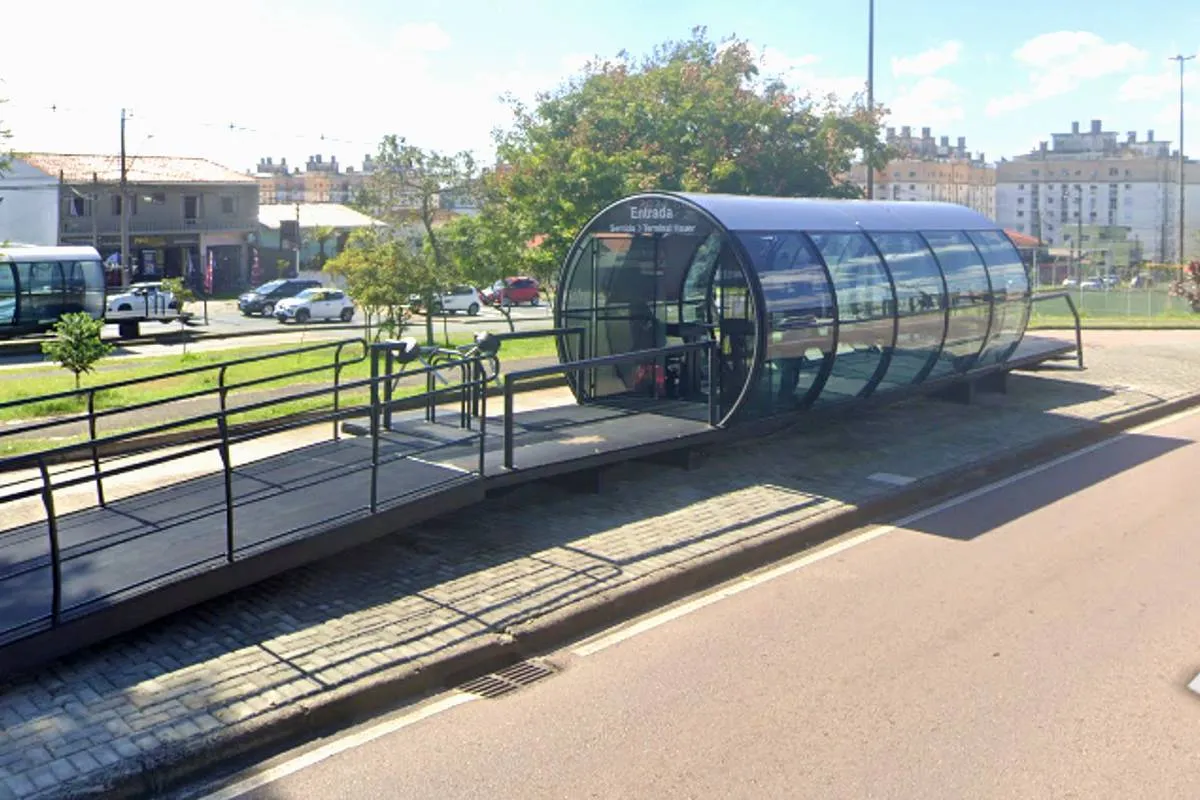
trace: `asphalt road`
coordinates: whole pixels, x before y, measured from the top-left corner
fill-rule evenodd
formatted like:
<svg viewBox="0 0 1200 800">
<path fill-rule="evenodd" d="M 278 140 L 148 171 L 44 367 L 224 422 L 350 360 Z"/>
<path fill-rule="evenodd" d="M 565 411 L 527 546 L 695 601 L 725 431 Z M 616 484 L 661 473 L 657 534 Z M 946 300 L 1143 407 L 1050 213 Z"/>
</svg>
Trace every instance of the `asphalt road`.
<svg viewBox="0 0 1200 800">
<path fill-rule="evenodd" d="M 1144 430 L 892 528 L 871 529 L 776 569 L 550 657 L 564 671 L 506 697 L 487 701 L 452 692 L 419 712 L 410 711 L 290 754 L 210 799 L 354 798 L 723 797 L 903 798 L 1200 797 L 1200 697 L 1186 688 L 1200 670 L 1200 533 L 1193 490 L 1200 467 L 1200 413 Z"/>
</svg>

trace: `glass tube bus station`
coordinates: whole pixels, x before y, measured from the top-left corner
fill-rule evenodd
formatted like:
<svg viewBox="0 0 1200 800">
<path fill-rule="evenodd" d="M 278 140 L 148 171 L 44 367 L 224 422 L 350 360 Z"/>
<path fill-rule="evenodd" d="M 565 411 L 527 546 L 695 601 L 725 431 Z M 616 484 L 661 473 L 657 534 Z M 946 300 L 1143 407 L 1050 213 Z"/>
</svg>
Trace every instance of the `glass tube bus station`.
<svg viewBox="0 0 1200 800">
<path fill-rule="evenodd" d="M 649 363 L 620 363 L 577 374 L 570 383 L 579 402 L 643 406 L 651 399 L 661 414 L 668 403 L 680 414 L 701 417 L 713 391 L 716 423 L 728 423 L 859 399 L 922 385 L 960 382 L 1034 358 L 1046 358 L 1060 341 L 1022 342 L 1033 301 L 1029 279 L 1018 252 L 1002 230 L 984 216 L 955 204 L 851 201 L 648 192 L 622 199 L 597 214 L 578 236 L 561 271 L 555 324 L 582 334 L 559 337 L 560 359 L 567 362 L 710 341 L 715 357 L 707 359 L 699 349 Z"/>
<path fill-rule="evenodd" d="M 1074 354 L 1082 367 L 1081 341 L 1024 335 L 1033 302 L 1065 294 L 1033 294 L 1019 255 L 1001 228 L 964 207 L 943 204 L 868 202 L 650 193 L 622 199 L 597 214 L 579 234 L 563 265 L 553 328 L 480 335 L 468 348 L 420 345 L 413 339 L 372 342 L 358 336 L 4 403 L 12 416 L 26 418 L 23 405 L 86 398 L 85 412 L 47 420 L 34 417 L 0 431 L 0 438 L 29 435 L 66 421 L 88 430 L 88 436 L 0 459 L 0 470 L 19 476 L 0 484 L 0 593 L 0 674 L 47 660 L 179 609 L 429 519 L 479 504 L 514 487 L 545 479 L 592 492 L 612 469 L 639 458 L 686 465 L 693 450 L 774 427 L 781 415 L 801 415 L 919 392 L 966 389 L 1015 369 Z M 12 278 L 10 317 L 87 298 L 87 281 L 74 296 L 58 284 L 92 272 L 24 266 L 0 261 Z M 118 408 L 96 407 L 96 394 L 212 369 L 210 388 L 143 400 Z M 504 341 L 544 336 L 556 339 L 560 362 L 501 372 Z M 328 423 L 329 438 L 264 455 L 261 436 Z M 228 394 L 303 375 L 306 391 L 230 404 Z M 246 413 L 278 414 L 279 405 L 304 398 L 328 402 L 325 411 L 245 425 Z M 151 469 L 142 491 L 115 499 L 106 495 L 105 479 Z M 100 427 L 111 415 L 171 406 L 137 427 L 108 433 Z M 92 506 L 57 510 L 54 493 L 73 487 L 95 492 Z M 173 460 L 207 457 L 212 471 L 169 481 Z M 227 367 L 265 361 L 267 374 L 235 382 Z M 515 396 L 537 379 L 567 376 L 545 395 Z M 296 367 L 289 356 L 324 353 L 325 367 Z M 344 371 L 358 363 L 370 370 L 365 379 Z M 308 383 L 324 370 L 327 383 Z"/>
</svg>

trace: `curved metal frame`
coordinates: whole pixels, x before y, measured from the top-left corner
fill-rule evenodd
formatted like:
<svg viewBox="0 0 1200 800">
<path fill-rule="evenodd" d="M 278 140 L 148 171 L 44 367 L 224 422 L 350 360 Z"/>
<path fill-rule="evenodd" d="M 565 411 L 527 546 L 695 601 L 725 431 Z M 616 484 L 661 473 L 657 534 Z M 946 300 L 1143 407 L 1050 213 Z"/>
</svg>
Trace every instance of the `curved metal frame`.
<svg viewBox="0 0 1200 800">
<path fill-rule="evenodd" d="M 565 317 L 565 300 L 570 279 L 577 268 L 577 257 L 583 245 L 591 241 L 593 223 L 611 210 L 634 201 L 650 199 L 668 199 L 688 208 L 712 225 L 730 247 L 749 289 L 754 307 L 755 335 L 755 353 L 744 385 L 728 409 L 720 408 L 718 427 L 734 419 L 737 412 L 743 405 L 761 374 L 762 366 L 761 353 L 766 341 L 764 295 L 757 273 L 750 263 L 748 254 L 734 235 L 710 212 L 684 197 L 670 192 L 650 192 L 627 196 L 607 206 L 592 216 L 576 236 L 565 258 L 560 273 L 554 307 L 554 318 L 557 329 L 571 327 Z M 556 338 L 556 348 L 560 362 L 569 362 L 565 335 Z M 582 399 L 580 380 L 568 377 L 569 386 L 577 399 Z M 709 375 L 709 392 L 720 392 L 719 375 Z"/>
<path fill-rule="evenodd" d="M 622 198 L 608 205 L 592 217 L 576 236 L 560 271 L 559 292 L 555 299 L 554 313 L 556 326 L 566 328 L 566 297 L 585 245 L 591 245 L 594 223 L 617 207 L 643 200 L 665 200 L 679 204 L 708 223 L 730 249 L 742 273 L 753 305 L 755 351 L 743 385 L 735 398 L 720 408 L 720 424 L 725 425 L 745 411 L 748 399 L 760 381 L 765 365 L 770 332 L 765 294 L 759 274 L 739 235 L 768 234 L 793 234 L 801 236 L 816 255 L 832 299 L 834 318 L 829 357 L 824 359 L 799 405 L 802 409 L 812 406 L 822 394 L 835 366 L 842 324 L 840 301 L 830 268 L 810 237 L 810 233 L 823 230 L 823 225 L 814 228 L 742 229 L 733 232 L 713 212 L 686 196 L 673 192 L 643 192 Z M 861 228 L 836 232 L 864 234 L 887 278 L 892 301 L 892 344 L 883 352 L 878 367 L 855 397 L 866 398 L 873 394 L 884 380 L 894 358 L 901 318 L 894 275 L 872 235 L 882 232 Z M 953 312 L 945 268 L 923 232 L 928 228 L 916 227 L 896 230 L 916 235 L 937 268 L 943 305 L 941 338 L 925 363 L 912 379 L 911 384 L 925 383 L 944 354 Z M 983 266 L 987 289 L 987 321 L 983 338 L 968 367 L 954 374 L 964 376 L 976 368 L 994 336 L 996 316 L 995 286 L 987 263 L 971 236 L 966 237 Z M 1012 355 L 1025 333 L 1030 315 L 1027 308 L 1017 339 L 999 359 L 1000 364 Z M 570 361 L 566 338 L 559 335 L 556 346 L 560 362 Z M 584 397 L 579 380 L 569 379 L 573 393 L 582 401 Z M 710 391 L 721 392 L 720 375 L 711 375 Z M 1027 307 L 1032 305 L 1032 291 L 1028 289 L 1023 299 Z M 964 235 L 974 228 L 962 228 Z M 960 231 L 955 227 L 944 230 Z"/>
</svg>

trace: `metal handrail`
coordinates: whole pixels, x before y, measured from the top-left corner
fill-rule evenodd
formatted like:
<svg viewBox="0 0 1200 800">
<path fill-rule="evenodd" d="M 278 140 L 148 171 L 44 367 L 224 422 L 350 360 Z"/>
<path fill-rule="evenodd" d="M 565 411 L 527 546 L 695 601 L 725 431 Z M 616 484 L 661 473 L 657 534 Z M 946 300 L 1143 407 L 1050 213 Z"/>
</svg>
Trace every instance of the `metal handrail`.
<svg viewBox="0 0 1200 800">
<path fill-rule="evenodd" d="M 276 353 L 246 357 L 90 387 L 0 403 L 0 409 L 17 407 L 28 404 L 87 395 L 87 407 L 85 413 L 49 419 L 0 432 L 0 438 L 71 424 L 86 422 L 94 471 L 99 472 L 99 446 L 110 439 L 97 436 L 97 419 L 146 409 L 216 394 L 221 411 L 227 410 L 228 392 L 284 379 L 334 370 L 333 393 L 335 409 L 340 402 L 341 375 L 344 368 L 365 360 L 369 348 L 364 338 L 354 338 L 290 349 Z M 99 392 L 194 374 L 208 372 L 217 370 L 217 386 L 97 412 L 95 408 L 95 397 Z M 332 363 L 296 370 L 289 370 L 230 384 L 225 380 L 229 368 L 242 365 L 330 349 L 335 352 Z M 0 460 L 0 471 L 30 464 L 33 454 L 21 455 Z M 118 441 L 172 429 L 153 427 L 127 431 Z M 361 354 L 354 358 L 343 360 L 342 355 L 345 347 L 356 344 L 362 347 Z M 102 508 L 106 503 L 101 482 L 97 476 L 97 498 Z M 60 452 L 61 448 L 38 451 L 42 454 Z M 334 439 L 340 438 L 335 424 Z"/>
<path fill-rule="evenodd" d="M 1084 358 L 1083 353 L 1081 319 L 1073 298 L 1070 292 L 1058 290 L 1058 291 L 1031 294 L 1031 304 L 1040 302 L 1044 302 L 1056 299 L 1065 299 L 1073 317 L 1076 341 L 1077 359 L 1077 365 L 1080 370 L 1084 369 Z"/>
<path fill-rule="evenodd" d="M 380 461 L 378 419 L 385 405 L 380 402 L 379 385 L 388 378 L 377 374 L 377 359 L 372 359 L 373 375 L 345 384 L 336 378 L 333 385 L 277 398 L 270 398 L 230 410 L 224 403 L 218 411 L 195 415 L 141 429 L 64 445 L 39 452 L 33 456 L 38 472 L 40 485 L 17 491 L 0 493 L 0 502 L 40 496 L 46 515 L 52 590 L 50 625 L 57 628 L 62 618 L 63 554 L 60 547 L 57 514 L 54 503 L 54 491 L 96 481 L 99 495 L 103 499 L 103 478 L 131 472 L 215 449 L 220 452 L 224 482 L 225 540 L 224 562 L 233 563 L 237 558 L 234 522 L 233 466 L 230 451 L 232 445 L 332 419 L 336 431 L 338 421 L 368 410 L 372 420 L 372 449 L 369 511 L 378 512 L 378 486 Z M 101 466 L 100 447 L 156 432 L 162 432 L 215 420 L 219 433 L 218 439 L 129 464 Z M 336 407 L 332 410 L 305 420 L 292 419 L 256 430 L 231 433 L 229 417 L 300 399 L 344 392 L 364 387 L 370 387 L 372 401 L 366 406 Z M 480 365 L 482 354 L 464 355 L 461 361 L 416 369 L 411 374 L 464 365 L 464 375 L 476 375 L 461 386 L 442 387 L 434 390 L 435 395 L 472 391 L 486 384 L 485 372 Z M 93 456 L 93 472 L 55 481 L 47 466 L 48 459 L 81 450 L 90 450 Z M 478 474 L 484 474 L 486 449 L 486 396 L 484 392 L 485 409 L 478 434 Z M 0 469 L 17 459 L 29 460 L 29 455 L 0 459 Z M 152 529 L 138 534 L 134 538 L 153 535 L 156 531 Z M 156 580 L 176 574 L 179 569 L 173 569 Z M 180 569 L 186 570 L 198 566 L 194 564 Z"/>
<path fill-rule="evenodd" d="M 514 470 L 513 457 L 514 445 L 514 387 L 518 381 L 574 372 L 598 367 L 640 362 L 650 359 L 657 361 L 671 356 L 706 351 L 709 357 L 708 423 L 712 428 L 718 425 L 717 378 L 719 366 L 717 362 L 717 343 L 714 339 L 597 357 L 534 368 L 504 374 L 504 469 Z"/>
<path fill-rule="evenodd" d="M 15 400 L 0 403 L 1 410 L 42 402 L 87 396 L 88 409 L 82 413 L 55 417 L 0 432 L 0 438 L 76 423 L 86 422 L 93 428 L 96 420 L 104 417 L 131 412 L 257 385 L 279 380 L 333 369 L 339 377 L 342 368 L 366 360 L 367 344 L 364 339 L 356 338 L 291 349 L 275 353 L 247 357 L 88 387 Z M 95 408 L 95 396 L 101 392 L 216 370 L 218 374 L 218 386 L 211 387 L 97 412 Z M 334 349 L 334 361 L 329 364 L 297 370 L 282 371 L 273 375 L 227 384 L 225 378 L 228 368 L 329 349 Z M 341 357 L 344 348 L 352 343 L 362 345 L 362 353 L 356 358 L 343 361 Z"/>
</svg>

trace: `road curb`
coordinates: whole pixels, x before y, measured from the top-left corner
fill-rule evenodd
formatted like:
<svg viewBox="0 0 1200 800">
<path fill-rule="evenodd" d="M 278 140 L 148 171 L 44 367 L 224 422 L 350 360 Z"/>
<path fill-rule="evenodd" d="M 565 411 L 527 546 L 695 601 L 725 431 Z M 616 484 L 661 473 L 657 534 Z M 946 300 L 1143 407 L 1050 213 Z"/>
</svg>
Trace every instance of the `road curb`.
<svg viewBox="0 0 1200 800">
<path fill-rule="evenodd" d="M 638 616 L 867 525 L 883 523 L 903 513 L 925 507 L 1159 419 L 1200 406 L 1200 391 L 1099 423 L 1083 422 L 1075 429 L 983 461 L 924 479 L 863 506 L 835 509 L 801 525 L 783 526 L 767 539 L 705 557 L 684 568 L 674 568 L 489 635 L 486 640 L 463 646 L 436 658 L 384 669 L 376 674 L 266 714 L 254 721 L 241 723 L 135 762 L 124 762 L 87 781 L 58 788 L 55 796 L 129 798 L 157 795 L 221 764 L 236 759 L 265 757 L 306 735 L 319 735 L 544 652 L 555 649 L 595 631 Z"/>
</svg>

